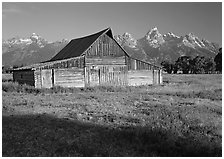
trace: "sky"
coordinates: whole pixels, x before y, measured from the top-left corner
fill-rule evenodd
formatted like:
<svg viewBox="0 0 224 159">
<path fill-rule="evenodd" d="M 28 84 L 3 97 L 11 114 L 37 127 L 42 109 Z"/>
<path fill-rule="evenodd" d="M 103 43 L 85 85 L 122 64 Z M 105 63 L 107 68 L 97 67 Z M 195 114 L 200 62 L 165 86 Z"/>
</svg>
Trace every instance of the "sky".
<svg viewBox="0 0 224 159">
<path fill-rule="evenodd" d="M 179 36 L 188 34 L 191 32 L 200 38 L 203 38 L 212 42 L 217 42 L 221 47 L 222 37 L 222 6 L 221 2 L 177 2 L 179 3 L 170 2 L 103 2 L 54 2 L 2 2 L 2 39 L 6 40 L 15 36 L 28 37 L 34 32 L 49 41 L 53 41 L 65 39 L 69 39 L 69 40 L 95 33 L 111 26 L 114 35 L 122 34 L 126 32 L 130 33 L 135 39 L 141 39 L 152 27 L 157 27 L 161 34 L 165 34 L 171 32 Z"/>
</svg>

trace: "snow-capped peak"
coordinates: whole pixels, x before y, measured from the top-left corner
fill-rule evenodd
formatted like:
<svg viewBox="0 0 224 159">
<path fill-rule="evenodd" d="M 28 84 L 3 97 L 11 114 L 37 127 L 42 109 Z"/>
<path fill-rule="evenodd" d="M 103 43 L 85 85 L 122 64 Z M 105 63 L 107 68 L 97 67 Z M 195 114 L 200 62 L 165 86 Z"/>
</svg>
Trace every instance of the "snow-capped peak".
<svg viewBox="0 0 224 159">
<path fill-rule="evenodd" d="M 115 36 L 116 41 L 117 41 L 122 45 L 127 45 L 132 48 L 135 48 L 137 44 L 137 40 L 132 37 L 132 35 L 127 32 L 126 32 L 121 36 L 119 35 Z"/>
<path fill-rule="evenodd" d="M 170 35 L 168 36 L 173 37 L 180 38 L 180 37 L 176 35 L 172 32 L 168 32 L 167 35 Z"/>
<path fill-rule="evenodd" d="M 145 38 L 151 46 L 156 47 L 154 48 L 160 47 L 158 46 L 165 42 L 164 38 L 163 40 L 163 37 L 159 32 L 157 27 L 153 27 L 153 28 L 149 30 L 145 36 Z"/>
<path fill-rule="evenodd" d="M 152 30 L 158 30 L 158 28 L 156 26 L 151 29 Z"/>
<path fill-rule="evenodd" d="M 158 34 L 161 35 L 159 32 L 157 27 L 154 27 L 148 31 L 146 35 L 146 36 L 148 39 L 153 37 L 154 36 Z"/>
<path fill-rule="evenodd" d="M 130 39 L 128 38 L 132 39 L 131 33 L 130 35 L 128 32 L 126 32 L 122 35 L 124 37 L 122 38 Z"/>
<path fill-rule="evenodd" d="M 203 41 L 200 40 L 195 34 L 191 32 L 192 33 L 190 33 L 187 35 L 186 36 L 187 40 L 192 44 L 199 47 L 204 47 L 205 46 L 203 42 Z"/>
<path fill-rule="evenodd" d="M 41 37 L 35 33 L 31 33 L 33 34 L 29 37 L 32 39 L 36 39 L 37 40 Z"/>
</svg>

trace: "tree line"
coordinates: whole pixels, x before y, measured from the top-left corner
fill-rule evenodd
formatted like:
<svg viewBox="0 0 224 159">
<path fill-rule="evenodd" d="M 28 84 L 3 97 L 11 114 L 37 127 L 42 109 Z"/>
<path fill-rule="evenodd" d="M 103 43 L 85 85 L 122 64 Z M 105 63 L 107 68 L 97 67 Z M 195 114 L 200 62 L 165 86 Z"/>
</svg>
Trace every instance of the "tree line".
<svg viewBox="0 0 224 159">
<path fill-rule="evenodd" d="M 170 62 L 172 61 L 166 60 L 162 61 L 161 64 L 164 70 L 165 71 L 170 74 L 172 73 L 176 74 L 179 70 L 180 71 L 184 74 L 190 74 L 188 73 L 195 74 L 201 74 L 206 73 L 206 74 L 210 73 L 214 73 L 216 72 L 221 73 L 222 71 L 222 47 L 221 49 L 220 47 L 219 52 L 215 57 L 214 59 L 201 56 L 197 56 L 193 58 L 189 56 L 182 56 L 178 58 L 175 62 Z"/>
</svg>

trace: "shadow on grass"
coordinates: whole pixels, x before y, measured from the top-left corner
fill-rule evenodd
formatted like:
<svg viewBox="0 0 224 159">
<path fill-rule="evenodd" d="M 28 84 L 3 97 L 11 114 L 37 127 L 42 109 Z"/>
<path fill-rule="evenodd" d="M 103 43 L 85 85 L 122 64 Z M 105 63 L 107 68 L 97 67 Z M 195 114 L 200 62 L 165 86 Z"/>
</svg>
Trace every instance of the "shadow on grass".
<svg viewBox="0 0 224 159">
<path fill-rule="evenodd" d="M 211 139 L 196 138 L 190 135 L 184 138 L 178 136 L 175 132 L 167 131 L 160 129 L 151 129 L 148 127 L 126 127 L 114 128 L 88 123 L 84 123 L 77 120 L 73 121 L 65 119 L 60 119 L 53 116 L 45 115 L 20 115 L 15 116 L 3 116 L 2 123 L 2 154 L 4 157 L 9 156 L 65 156 L 103 156 L 107 157 L 112 156 L 185 156 L 222 156 L 221 147 L 217 142 L 212 142 Z"/>
</svg>

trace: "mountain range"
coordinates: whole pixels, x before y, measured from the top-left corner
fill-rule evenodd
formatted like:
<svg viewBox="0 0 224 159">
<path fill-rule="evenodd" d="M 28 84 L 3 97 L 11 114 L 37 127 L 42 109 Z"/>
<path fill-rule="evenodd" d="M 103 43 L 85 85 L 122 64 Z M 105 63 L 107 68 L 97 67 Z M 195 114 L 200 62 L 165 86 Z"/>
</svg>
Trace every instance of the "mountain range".
<svg viewBox="0 0 224 159">
<path fill-rule="evenodd" d="M 115 38 L 118 42 L 121 45 L 134 57 L 157 64 L 159 64 L 164 60 L 176 61 L 180 56 L 189 56 L 194 57 L 198 55 L 201 56 L 209 57 L 214 58 L 217 53 L 218 53 L 219 45 L 217 44 L 204 39 L 202 39 L 202 40 L 192 33 L 187 34 L 189 35 L 181 36 L 175 35 L 174 33 L 170 32 L 167 33 L 163 35 L 160 33 L 157 27 L 155 27 L 151 29 L 145 34 L 145 36 L 137 40 L 133 38 L 131 34 L 127 33 L 122 34 L 124 35 L 119 35 L 115 36 Z"/>
<path fill-rule="evenodd" d="M 160 64 L 164 60 L 176 61 L 179 57 L 185 55 L 194 57 L 198 55 L 208 57 L 214 58 L 218 52 L 219 45 L 210 41 L 203 39 L 202 40 L 192 33 L 184 36 L 178 36 L 171 32 L 163 35 L 160 33 L 157 27 L 154 27 L 147 32 L 142 38 L 138 39 L 133 38 L 131 34 L 125 33 L 122 35 L 115 35 L 114 38 L 131 56 L 151 63 Z M 15 37 L 7 40 L 3 40 L 2 47 L 2 65 L 27 65 L 44 61 L 48 60 L 58 53 L 62 48 L 68 44 L 69 40 L 65 39 L 61 40 L 62 41 L 49 42 L 37 34 L 33 33 L 30 37 L 26 38 Z"/>
<path fill-rule="evenodd" d="M 47 41 L 43 38 L 35 33 L 33 33 L 30 37 L 26 38 L 15 37 L 7 40 L 3 40 L 2 47 L 2 64 L 5 65 L 9 66 L 16 65 L 20 66 L 23 65 L 27 65 L 44 61 L 48 60 L 54 56 L 56 54 L 64 47 L 65 47 L 69 40 L 65 39 L 61 40 L 62 41 L 49 42 Z"/>
</svg>

